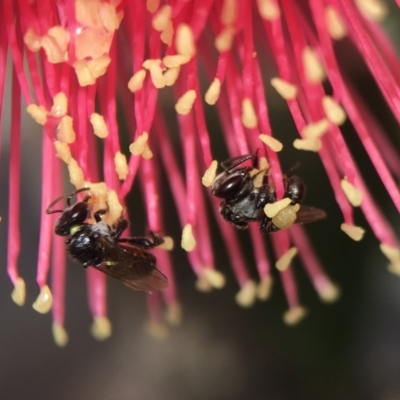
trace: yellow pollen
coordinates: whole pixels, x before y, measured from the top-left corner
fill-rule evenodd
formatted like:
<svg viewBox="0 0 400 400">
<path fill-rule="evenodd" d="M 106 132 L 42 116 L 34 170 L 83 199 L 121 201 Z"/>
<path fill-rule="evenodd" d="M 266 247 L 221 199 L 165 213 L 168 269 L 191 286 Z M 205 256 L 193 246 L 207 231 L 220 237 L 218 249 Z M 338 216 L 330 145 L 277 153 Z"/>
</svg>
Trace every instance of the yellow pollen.
<svg viewBox="0 0 400 400">
<path fill-rule="evenodd" d="M 76 138 L 76 135 L 73 126 L 73 118 L 67 115 L 63 117 L 62 117 L 57 127 L 57 137 L 59 141 L 65 143 L 70 144 L 74 142 Z"/>
<path fill-rule="evenodd" d="M 99 10 L 99 14 L 102 24 L 106 30 L 110 32 L 114 32 L 119 27 L 120 23 L 120 21 L 117 15 L 115 7 L 111 4 L 109 4 L 104 2 L 100 5 Z"/>
<path fill-rule="evenodd" d="M 91 333 L 93 337 L 94 338 L 99 341 L 103 341 L 107 339 L 111 336 L 112 332 L 112 328 L 111 323 L 107 317 L 94 317 L 94 320 L 91 327 Z"/>
<path fill-rule="evenodd" d="M 26 286 L 24 281 L 22 278 L 18 277 L 15 284 L 14 288 L 11 294 L 12 299 L 17 305 L 22 306 L 25 304 L 26 294 Z"/>
<path fill-rule="evenodd" d="M 107 137 L 109 132 L 108 133 L 108 128 L 105 121 L 103 116 L 97 113 L 92 113 L 90 116 L 90 122 L 92 125 L 94 132 L 95 135 L 103 139 Z"/>
<path fill-rule="evenodd" d="M 348 235 L 351 239 L 355 241 L 359 241 L 363 238 L 365 231 L 363 228 L 353 225 L 345 223 L 341 223 L 341 230 Z"/>
<path fill-rule="evenodd" d="M 126 156 L 119 151 L 117 151 L 114 158 L 115 168 L 117 173 L 120 180 L 122 180 L 126 179 L 129 170 L 126 158 Z"/>
<path fill-rule="evenodd" d="M 128 87 L 131 92 L 135 92 L 141 89 L 143 85 L 144 80 L 146 76 L 146 70 L 144 69 L 140 69 L 132 76 L 128 83 Z"/>
<path fill-rule="evenodd" d="M 195 247 L 196 246 L 196 242 L 192 229 L 192 225 L 188 223 L 184 227 L 182 233 L 181 243 L 181 247 L 186 251 L 188 252 L 192 251 Z"/>
<path fill-rule="evenodd" d="M 54 322 L 52 325 L 52 332 L 54 341 L 58 347 L 65 347 L 68 343 L 68 339 L 69 341 L 68 335 L 64 327 L 58 323 Z"/>
<path fill-rule="evenodd" d="M 93 0 L 89 1 L 85 0 L 75 0 L 75 16 L 78 22 L 79 22 L 84 26 L 94 28 L 98 28 L 102 26 L 99 13 L 99 8 L 101 4 L 101 0 Z"/>
<path fill-rule="evenodd" d="M 318 293 L 321 300 L 326 303 L 333 303 L 337 301 L 341 295 L 340 290 L 338 286 L 329 281 L 325 281 L 323 285 L 320 286 L 322 287 L 317 287 Z"/>
<path fill-rule="evenodd" d="M 341 187 L 348 200 L 351 205 L 355 207 L 359 207 L 361 204 L 363 196 L 361 192 L 357 189 L 345 178 L 341 180 Z"/>
<path fill-rule="evenodd" d="M 194 40 L 193 33 L 189 25 L 185 24 L 180 24 L 177 28 L 175 40 L 175 44 L 177 51 L 177 53 L 184 56 L 193 57 L 196 52 L 195 44 Z"/>
<path fill-rule="evenodd" d="M 219 97 L 221 89 L 221 83 L 219 79 L 215 77 L 213 81 L 207 90 L 205 94 L 205 102 L 210 105 L 215 105 Z"/>
<path fill-rule="evenodd" d="M 183 115 L 187 115 L 191 110 L 193 106 L 194 102 L 196 98 L 196 91 L 192 89 L 193 90 L 189 90 L 180 97 L 175 105 L 175 109 L 178 114 Z"/>
<path fill-rule="evenodd" d="M 376 22 L 380 22 L 384 20 L 388 13 L 388 7 L 386 3 L 380 0 L 356 0 L 355 2 L 360 11 L 366 18 Z"/>
<path fill-rule="evenodd" d="M 161 63 L 161 59 L 147 59 L 143 62 L 142 67 L 148 70 L 150 70 L 153 65 L 160 65 Z"/>
<path fill-rule="evenodd" d="M 54 96 L 53 101 L 53 106 L 51 107 L 50 114 L 55 117 L 59 118 L 64 116 L 67 112 L 68 104 L 68 100 L 64 92 L 59 92 Z"/>
<path fill-rule="evenodd" d="M 48 286 L 44 285 L 41 289 L 40 293 L 37 298 L 36 300 L 32 305 L 33 309 L 38 312 L 42 314 L 46 314 L 47 313 L 51 310 L 53 302 L 53 297 L 51 292 Z"/>
<path fill-rule="evenodd" d="M 190 57 L 188 56 L 177 54 L 179 55 L 169 55 L 164 57 L 162 61 L 165 66 L 165 67 L 169 68 L 178 67 L 187 63 L 190 59 Z"/>
<path fill-rule="evenodd" d="M 267 170 L 269 168 L 269 164 L 266 158 L 267 157 L 260 157 L 259 160 L 259 169 L 262 170 Z"/>
<path fill-rule="evenodd" d="M 169 5 L 163 5 L 159 10 L 152 20 L 152 27 L 156 30 L 161 32 L 162 31 L 166 28 L 169 22 L 172 14 L 172 7 Z"/>
<path fill-rule="evenodd" d="M 174 29 L 172 21 L 168 21 L 167 25 L 163 31 L 161 33 L 160 37 L 161 41 L 169 46 L 171 46 L 174 33 Z"/>
<path fill-rule="evenodd" d="M 208 280 L 204 275 L 202 275 L 197 278 L 195 286 L 196 288 L 199 292 L 207 293 L 211 291 L 212 291 L 213 288 L 211 284 Z"/>
<path fill-rule="evenodd" d="M 258 170 L 253 170 L 256 172 L 255 177 L 253 180 L 253 185 L 255 188 L 259 188 L 263 186 L 264 182 L 263 181 L 265 175 L 267 171 L 266 169 L 262 169 Z M 253 172 L 252 170 L 251 172 Z"/>
<path fill-rule="evenodd" d="M 273 281 L 271 276 L 269 275 L 264 277 L 263 277 L 257 288 L 257 296 L 259 300 L 264 301 L 268 300 L 271 294 Z"/>
<path fill-rule="evenodd" d="M 163 250 L 169 251 L 173 250 L 174 246 L 174 241 L 172 237 L 168 236 L 164 236 L 163 238 L 164 242 L 158 246 L 156 247 Z"/>
<path fill-rule="evenodd" d="M 225 281 L 225 276 L 220 272 L 212 268 L 203 268 L 202 273 L 205 279 L 209 282 L 212 287 L 218 289 L 222 289 L 225 285 L 226 279 Z"/>
<path fill-rule="evenodd" d="M 292 199 L 288 198 L 284 198 L 274 203 L 269 203 L 264 207 L 264 211 L 268 218 L 272 218 L 274 217 L 281 211 L 285 208 L 290 205 Z"/>
<path fill-rule="evenodd" d="M 244 98 L 242 102 L 242 121 L 243 125 L 247 128 L 255 128 L 257 125 L 258 121 L 254 108 L 252 101 L 248 98 Z"/>
<path fill-rule="evenodd" d="M 292 247 L 278 259 L 275 264 L 276 268 L 281 272 L 286 270 L 290 265 L 293 259 L 297 254 L 298 251 L 296 247 Z"/>
<path fill-rule="evenodd" d="M 107 68 L 111 61 L 111 58 L 107 55 L 103 55 L 99 57 L 89 61 L 88 63 L 88 67 L 91 74 L 95 79 L 105 74 L 107 70 Z"/>
<path fill-rule="evenodd" d="M 88 62 L 85 60 L 76 60 L 78 61 L 74 62 L 73 67 L 75 70 L 79 84 L 79 85 L 83 87 L 94 84 L 96 80 L 92 75 L 90 71 L 88 66 Z"/>
<path fill-rule="evenodd" d="M 335 101 L 332 97 L 328 96 L 324 96 L 322 100 L 322 103 L 324 111 L 329 121 L 337 125 L 340 125 L 344 123 L 347 117 L 346 113 L 342 106 Z"/>
<path fill-rule="evenodd" d="M 224 0 L 223 3 L 220 20 L 221 20 L 222 24 L 226 25 L 226 26 L 234 24 L 237 18 L 237 0 Z"/>
<path fill-rule="evenodd" d="M 123 208 L 119 201 L 118 196 L 115 190 L 109 190 L 107 193 L 107 198 L 108 212 L 106 221 L 109 225 L 113 225 L 121 216 L 123 212 Z"/>
<path fill-rule="evenodd" d="M 46 54 L 47 58 L 50 63 L 60 63 L 68 60 L 68 54 L 67 52 L 69 40 L 69 33 L 61 26 L 54 26 L 48 30 L 48 33 L 42 37 L 40 42 Z"/>
<path fill-rule="evenodd" d="M 300 208 L 300 204 L 295 204 L 297 205 L 290 205 L 286 207 L 275 215 L 272 219 L 272 223 L 277 227 L 280 229 L 287 229 L 291 227 L 295 222 L 297 218 L 297 213 Z"/>
<path fill-rule="evenodd" d="M 298 92 L 297 87 L 293 84 L 280 78 L 276 77 L 275 77 L 271 79 L 270 83 L 281 96 L 283 98 L 286 100 L 292 100 L 296 98 Z"/>
<path fill-rule="evenodd" d="M 313 83 L 317 83 L 322 81 L 326 77 L 324 68 L 316 52 L 311 48 L 307 46 L 303 49 L 302 56 L 302 60 L 304 69 L 305 77 L 309 82 Z"/>
<path fill-rule="evenodd" d="M 129 151 L 134 155 L 138 155 L 142 154 L 147 144 L 148 138 L 148 134 L 147 132 L 143 132 L 143 134 L 137 137 L 137 138 L 129 147 Z"/>
<path fill-rule="evenodd" d="M 35 104 L 31 104 L 27 106 L 26 110 L 31 116 L 38 124 L 43 125 L 47 122 L 47 112 L 44 106 L 39 106 Z"/>
<path fill-rule="evenodd" d="M 229 51 L 231 48 L 233 43 L 235 30 L 232 28 L 226 28 L 217 35 L 215 39 L 215 46 L 218 51 L 222 53 L 223 52 Z"/>
<path fill-rule="evenodd" d="M 155 321 L 150 321 L 145 324 L 145 329 L 146 333 L 150 335 L 151 337 L 155 339 L 160 340 L 164 339 L 167 335 L 168 333 L 168 329 L 166 325 L 164 323 Z"/>
<path fill-rule="evenodd" d="M 334 7 L 330 5 L 326 7 L 325 14 L 325 19 L 329 34 L 334 40 L 339 40 L 345 37 L 347 33 L 347 29 L 345 24 L 337 11 Z"/>
<path fill-rule="evenodd" d="M 280 10 L 278 5 L 275 0 L 257 0 L 258 8 L 260 16 L 264 19 L 269 21 L 273 21 L 279 18 L 280 16 Z"/>
<path fill-rule="evenodd" d="M 182 319 L 182 308 L 180 304 L 176 302 L 175 302 L 168 305 L 165 316 L 168 323 L 173 326 L 178 326 L 180 323 Z"/>
<path fill-rule="evenodd" d="M 318 138 L 307 138 L 305 139 L 295 139 L 293 143 L 293 146 L 298 150 L 303 150 L 317 152 L 322 149 L 322 143 L 320 139 Z"/>
<path fill-rule="evenodd" d="M 303 136 L 307 139 L 315 139 L 320 137 L 326 133 L 329 127 L 329 121 L 325 118 L 316 122 L 306 125 L 301 132 Z"/>
<path fill-rule="evenodd" d="M 277 152 L 281 151 L 283 147 L 283 144 L 279 141 L 271 136 L 264 134 L 260 134 L 259 137 L 260 140 L 269 147 L 272 151 Z"/>
<path fill-rule="evenodd" d="M 212 184 L 216 176 L 216 171 L 218 166 L 218 162 L 215 160 L 212 161 L 212 162 L 205 172 L 202 178 L 202 184 L 206 187 L 210 187 Z"/>
<path fill-rule="evenodd" d="M 158 89 L 165 87 L 165 79 L 160 65 L 161 61 L 162 60 L 159 60 L 159 64 L 153 63 L 150 68 L 150 73 L 151 79 L 155 87 Z"/>
<path fill-rule="evenodd" d="M 165 86 L 173 86 L 178 78 L 179 77 L 180 67 L 180 66 L 176 67 L 170 68 L 164 73 L 164 80 Z"/>
<path fill-rule="evenodd" d="M 236 303 L 240 306 L 244 308 L 249 308 L 254 305 L 254 304 L 256 300 L 257 290 L 257 286 L 255 282 L 251 280 L 249 280 L 244 284 L 236 295 L 235 297 Z"/>
<path fill-rule="evenodd" d="M 386 256 L 389 261 L 393 263 L 393 262 L 400 261 L 400 249 L 396 247 L 393 247 L 383 243 L 380 244 L 380 249 L 385 256 Z"/>
<path fill-rule="evenodd" d="M 53 142 L 56 150 L 56 156 L 58 157 L 68 165 L 71 160 L 71 154 L 70 149 L 68 144 L 57 140 Z"/>
<path fill-rule="evenodd" d="M 289 326 L 293 326 L 297 324 L 307 315 L 307 311 L 304 307 L 300 306 L 294 306 L 296 307 L 291 307 L 289 310 L 284 313 L 283 318 L 284 323 Z"/>
<path fill-rule="evenodd" d="M 147 10 L 151 13 L 153 13 L 157 10 L 159 6 L 160 0 L 146 0 L 146 6 Z"/>
<path fill-rule="evenodd" d="M 32 52 L 36 52 L 40 50 L 41 46 L 41 37 L 37 34 L 30 28 L 29 28 L 25 34 L 23 40 L 28 49 L 32 51 Z"/>
<path fill-rule="evenodd" d="M 68 163 L 68 168 L 70 179 L 71 184 L 75 186 L 78 189 L 84 186 L 84 177 L 82 169 L 79 167 L 77 161 L 73 158 L 71 158 L 69 165 Z"/>
<path fill-rule="evenodd" d="M 142 155 L 143 158 L 147 160 L 152 158 L 153 156 L 153 154 L 147 142 L 146 144 L 143 151 L 141 155 Z"/>
</svg>

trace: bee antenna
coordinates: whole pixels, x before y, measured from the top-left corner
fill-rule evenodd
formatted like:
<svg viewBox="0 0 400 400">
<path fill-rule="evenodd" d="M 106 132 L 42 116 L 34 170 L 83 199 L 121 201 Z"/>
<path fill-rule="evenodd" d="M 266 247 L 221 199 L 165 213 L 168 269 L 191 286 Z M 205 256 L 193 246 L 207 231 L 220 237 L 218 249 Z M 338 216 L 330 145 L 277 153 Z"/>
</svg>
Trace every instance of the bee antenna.
<svg viewBox="0 0 400 400">
<path fill-rule="evenodd" d="M 46 210 L 46 214 L 48 214 L 61 213 L 65 211 L 63 210 L 51 210 L 52 207 L 61 200 L 65 198 L 65 196 L 61 196 L 57 198 L 48 206 L 48 208 Z"/>
</svg>

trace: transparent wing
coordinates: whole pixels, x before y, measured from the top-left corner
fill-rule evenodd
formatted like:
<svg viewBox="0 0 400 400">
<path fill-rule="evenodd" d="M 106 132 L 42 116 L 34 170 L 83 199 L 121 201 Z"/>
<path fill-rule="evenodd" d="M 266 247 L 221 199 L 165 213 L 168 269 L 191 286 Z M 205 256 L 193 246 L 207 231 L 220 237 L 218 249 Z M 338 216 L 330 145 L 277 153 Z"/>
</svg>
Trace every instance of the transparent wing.
<svg viewBox="0 0 400 400">
<path fill-rule="evenodd" d="M 315 222 L 322 219 L 326 218 L 327 215 L 325 211 L 321 209 L 308 206 L 304 205 L 300 205 L 300 209 L 297 213 L 296 223 L 305 224 Z"/>
<path fill-rule="evenodd" d="M 156 268 L 156 259 L 154 255 L 144 250 L 137 247 L 125 245 L 114 244 L 103 238 L 102 237 L 101 241 L 105 254 L 105 262 L 94 268 L 108 275 L 121 281 L 126 285 L 135 290 L 147 291 L 147 292 L 163 290 L 168 286 L 168 281 L 165 275 Z"/>
</svg>

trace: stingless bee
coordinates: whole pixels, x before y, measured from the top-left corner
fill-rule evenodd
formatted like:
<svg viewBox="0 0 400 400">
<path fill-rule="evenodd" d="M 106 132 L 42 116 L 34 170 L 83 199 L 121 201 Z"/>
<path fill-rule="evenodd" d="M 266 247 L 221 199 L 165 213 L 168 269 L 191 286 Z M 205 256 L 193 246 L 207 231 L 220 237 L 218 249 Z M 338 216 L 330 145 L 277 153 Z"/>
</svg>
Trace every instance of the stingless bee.
<svg viewBox="0 0 400 400">
<path fill-rule="evenodd" d="M 60 236 L 68 237 L 66 240 L 67 250 L 72 259 L 82 264 L 85 269 L 90 266 L 110 276 L 120 280 L 126 285 L 136 290 L 152 291 L 165 289 L 168 285 L 167 277 L 156 268 L 156 257 L 147 250 L 164 243 L 163 239 L 152 231 L 150 237 L 139 237 L 121 238 L 122 233 L 128 228 L 129 222 L 121 217 L 112 227 L 103 221 L 101 216 L 107 213 L 107 209 L 99 209 L 93 215 L 96 222 L 92 225 L 86 222 L 90 215 L 89 201 L 92 196 L 88 195 L 82 200 L 71 205 L 71 199 L 79 193 L 91 190 L 85 187 L 75 191 L 67 197 L 68 208 L 52 210 L 52 207 L 66 196 L 61 196 L 53 201 L 46 210 L 46 214 L 62 213 L 61 217 L 56 221 L 55 233 Z"/>
</svg>

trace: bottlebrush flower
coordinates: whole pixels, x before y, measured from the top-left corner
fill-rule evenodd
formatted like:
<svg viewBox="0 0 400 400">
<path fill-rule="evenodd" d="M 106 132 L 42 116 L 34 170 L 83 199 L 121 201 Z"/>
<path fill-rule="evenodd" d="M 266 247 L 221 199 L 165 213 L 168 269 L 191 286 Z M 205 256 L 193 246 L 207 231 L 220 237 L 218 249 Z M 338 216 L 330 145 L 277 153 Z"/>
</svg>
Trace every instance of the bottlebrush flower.
<svg viewBox="0 0 400 400">
<path fill-rule="evenodd" d="M 360 207 L 390 263 L 390 270 L 400 275 L 400 254 L 398 240 L 374 199 L 347 145 L 341 126 L 346 119 L 350 120 L 395 206 L 400 212 L 400 193 L 395 180 L 400 174 L 400 158 L 386 134 L 370 112 L 339 63 L 335 50 L 337 41 L 345 40 L 351 50 L 360 54 L 395 118 L 400 122 L 400 66 L 398 58 L 378 23 L 386 13 L 386 5 L 377 0 L 310 0 L 306 2 L 269 0 L 178 0 L 169 2 L 109 0 L 64 0 L 16 1 L 6 0 L 1 3 L 0 58 L 0 102 L 3 97 L 8 52 L 12 62 L 12 115 L 9 176 L 8 257 L 7 271 L 14 286 L 13 301 L 22 306 L 25 300 L 25 284 L 18 271 L 19 231 L 20 98 L 28 104 L 26 110 L 38 124 L 43 125 L 42 208 L 37 276 L 40 293 L 33 307 L 39 312 L 53 311 L 53 334 L 58 345 L 65 345 L 68 339 L 64 325 L 65 243 L 53 233 L 54 219 L 43 211 L 62 192 L 61 171 L 67 167 L 72 185 L 78 188 L 88 186 L 98 202 L 108 202 L 111 221 L 119 217 L 125 199 L 137 177 L 143 190 L 149 231 L 164 232 L 159 185 L 161 167 L 166 170 L 182 229 L 181 247 L 186 250 L 200 290 L 224 287 L 225 277 L 216 270 L 206 209 L 207 198 L 211 201 L 222 236 L 229 247 L 228 255 L 234 275 L 240 288 L 235 300 L 244 307 L 269 297 L 272 283 L 270 259 L 274 258 L 290 308 L 284 315 L 285 323 L 294 324 L 304 316 L 291 266 L 292 259 L 298 254 L 321 299 L 330 302 L 337 298 L 338 290 L 324 272 L 302 227 L 297 225 L 270 235 L 275 255 L 268 256 L 258 225 L 249 228 L 258 274 L 257 281 L 251 277 L 234 229 L 218 215 L 218 201 L 201 185 L 211 186 L 218 164 L 211 152 L 211 137 L 205 121 L 205 102 L 216 107 L 228 151 L 232 157 L 254 152 L 261 147 L 279 200 L 284 196 L 282 173 L 277 152 L 283 148 L 272 132 L 265 87 L 271 84 L 286 101 L 300 136 L 293 144 L 296 149 L 318 152 L 343 215 L 342 230 L 355 240 L 362 239 L 364 229 L 354 224 L 353 207 Z M 156 248 L 158 266 L 169 278 L 169 288 L 162 293 L 148 295 L 154 332 L 161 333 L 161 300 L 166 303 L 170 323 L 179 321 L 179 304 L 169 253 Z M 112 330 L 106 314 L 106 277 L 89 267 L 87 273 L 90 308 L 94 318 L 93 333 L 98 339 L 107 338 Z M 158 96 L 164 90 L 175 107 L 185 169 L 180 169 L 172 142 L 176 122 L 164 115 Z M 262 72 L 268 62 L 276 65 L 277 75 L 268 82 Z M 99 140 L 103 141 L 102 171 L 98 170 L 98 154 L 93 150 Z M 117 120 L 117 110 L 121 110 L 129 133 L 122 129 Z M 201 87 L 200 73 L 209 86 L 205 92 Z M 48 273 L 52 267 L 51 292 L 48 283 Z M 129 150 L 122 145 L 126 138 L 131 142 Z"/>
</svg>

